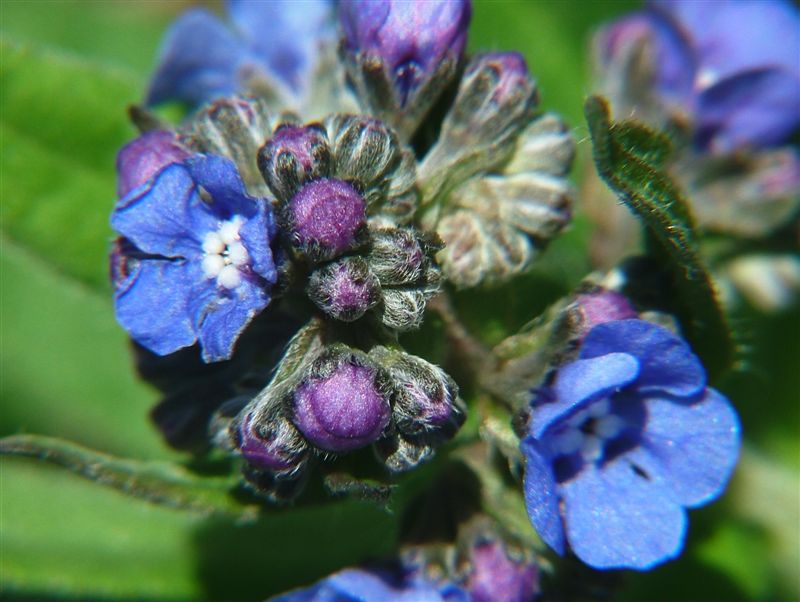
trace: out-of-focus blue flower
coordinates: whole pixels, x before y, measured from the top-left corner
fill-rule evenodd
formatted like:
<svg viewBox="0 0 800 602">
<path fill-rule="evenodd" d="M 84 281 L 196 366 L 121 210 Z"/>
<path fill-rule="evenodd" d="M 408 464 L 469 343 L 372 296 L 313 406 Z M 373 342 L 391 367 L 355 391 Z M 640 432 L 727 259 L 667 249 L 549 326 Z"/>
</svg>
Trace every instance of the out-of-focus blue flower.
<svg viewBox="0 0 800 602">
<path fill-rule="evenodd" d="M 723 153 L 742 147 L 767 147 L 783 142 L 800 123 L 800 13 L 791 2 L 780 0 L 718 0 L 714 2 L 695 2 L 668 0 L 654 0 L 645 11 L 632 15 L 605 28 L 600 34 L 598 47 L 601 62 L 607 69 L 622 60 L 632 44 L 645 40 L 650 45 L 657 93 L 669 104 L 687 114 L 693 121 L 696 145 L 701 148 Z"/>
<path fill-rule="evenodd" d="M 471 596 L 461 588 L 450 583 L 438 584 L 423 578 L 416 573 L 409 575 L 402 571 L 346 569 L 327 577 L 309 588 L 297 590 L 274 597 L 268 602 L 472 602 Z"/>
<path fill-rule="evenodd" d="M 188 11 L 173 24 L 162 47 L 159 66 L 153 79 L 146 100 L 148 106 L 175 99 L 195 107 L 218 96 L 231 95 L 248 88 L 248 82 L 260 80 L 278 81 L 295 94 L 303 94 L 315 63 L 320 41 L 331 28 L 331 3 L 327 0 L 228 0 L 226 6 L 232 21 L 231 27 L 206 10 L 196 9 Z"/>
<path fill-rule="evenodd" d="M 567 542 L 580 559 L 593 567 L 648 569 L 681 553 L 687 522 L 685 508 L 703 505 L 721 494 L 737 460 L 740 442 L 738 418 L 726 397 L 707 387 L 703 367 L 685 342 L 667 329 L 642 320 L 634 319 L 603 323 L 590 330 L 581 347 L 578 360 L 561 366 L 552 385 L 540 391 L 535 401 L 528 435 L 521 444 L 526 461 L 524 487 L 528 514 L 543 541 L 562 554 Z"/>
<path fill-rule="evenodd" d="M 382 60 L 392 75 L 395 92 L 400 108 L 404 106 L 412 92 L 434 73 L 445 57 L 451 57 L 456 63 L 464 52 L 471 13 L 470 0 L 343 0 L 340 4 L 340 15 L 344 36 L 345 47 L 349 51 Z"/>
<path fill-rule="evenodd" d="M 183 162 L 169 164 L 155 176 L 120 200 L 112 214 L 111 225 L 124 239 L 117 247 L 118 261 L 112 256 L 112 273 L 115 279 L 115 306 L 117 319 L 136 341 L 159 355 L 166 355 L 199 341 L 205 361 L 216 361 L 231 357 L 236 339 L 251 319 L 269 304 L 271 286 L 276 282 L 277 274 L 270 244 L 276 230 L 267 200 L 249 197 L 234 164 L 226 158 L 210 155 L 193 155 Z"/>
</svg>

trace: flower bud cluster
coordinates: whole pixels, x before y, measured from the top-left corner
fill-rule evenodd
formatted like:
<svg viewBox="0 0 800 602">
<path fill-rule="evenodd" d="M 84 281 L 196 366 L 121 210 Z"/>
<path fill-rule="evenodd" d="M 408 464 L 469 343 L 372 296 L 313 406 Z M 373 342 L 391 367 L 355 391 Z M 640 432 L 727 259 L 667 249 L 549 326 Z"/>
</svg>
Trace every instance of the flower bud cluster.
<svg viewBox="0 0 800 602">
<path fill-rule="evenodd" d="M 437 366 L 399 350 L 376 345 L 366 352 L 338 342 L 325 343 L 324 325 L 313 322 L 294 337 L 271 383 L 244 408 L 227 428 L 231 444 L 245 460 L 245 477 L 258 492 L 276 500 L 292 499 L 302 488 L 313 458 L 323 458 L 373 446 L 378 457 L 392 473 L 408 470 L 432 455 L 436 447 L 452 437 L 463 422 L 465 411 L 455 382 Z"/>
</svg>

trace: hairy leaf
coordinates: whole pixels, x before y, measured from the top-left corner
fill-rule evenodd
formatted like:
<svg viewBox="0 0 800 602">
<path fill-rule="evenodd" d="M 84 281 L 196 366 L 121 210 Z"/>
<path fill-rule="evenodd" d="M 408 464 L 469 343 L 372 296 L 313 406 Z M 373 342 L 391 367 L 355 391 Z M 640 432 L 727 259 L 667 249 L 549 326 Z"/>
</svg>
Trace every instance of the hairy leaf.
<svg viewBox="0 0 800 602">
<path fill-rule="evenodd" d="M 663 260 L 670 273 L 675 291 L 676 310 L 694 349 L 701 357 L 711 377 L 716 379 L 730 368 L 734 360 L 734 344 L 725 316 L 720 308 L 708 270 L 699 254 L 694 224 L 687 201 L 664 170 L 664 163 L 669 155 L 669 141 L 662 135 L 634 122 L 612 123 L 608 106 L 603 98 L 595 96 L 586 100 L 585 111 L 592 139 L 595 162 L 599 173 L 609 186 L 646 226 L 650 238 L 652 253 Z"/>
</svg>

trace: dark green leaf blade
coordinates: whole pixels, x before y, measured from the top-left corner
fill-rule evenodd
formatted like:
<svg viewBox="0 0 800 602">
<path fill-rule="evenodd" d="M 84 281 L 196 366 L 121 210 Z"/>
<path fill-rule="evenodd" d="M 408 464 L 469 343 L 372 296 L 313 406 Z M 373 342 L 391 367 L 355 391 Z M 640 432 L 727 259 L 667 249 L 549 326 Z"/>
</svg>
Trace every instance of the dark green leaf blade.
<svg viewBox="0 0 800 602">
<path fill-rule="evenodd" d="M 593 144 L 594 159 L 600 176 L 647 228 L 652 250 L 665 264 L 671 275 L 676 292 L 676 310 L 690 342 L 703 361 L 711 379 L 719 378 L 732 367 L 735 355 L 734 341 L 725 316 L 720 307 L 710 275 L 698 251 L 695 228 L 687 201 L 664 170 L 664 163 L 669 154 L 666 138 L 642 125 L 629 122 L 617 123 L 611 121 L 609 107 L 604 99 L 594 95 L 585 102 L 585 112 Z"/>
</svg>

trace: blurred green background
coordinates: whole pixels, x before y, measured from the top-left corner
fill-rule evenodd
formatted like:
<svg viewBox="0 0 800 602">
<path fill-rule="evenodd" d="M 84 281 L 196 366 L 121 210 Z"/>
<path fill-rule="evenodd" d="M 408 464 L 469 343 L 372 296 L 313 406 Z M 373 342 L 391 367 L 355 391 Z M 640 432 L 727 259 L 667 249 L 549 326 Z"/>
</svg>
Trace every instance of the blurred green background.
<svg viewBox="0 0 800 602">
<path fill-rule="evenodd" d="M 107 218 L 115 196 L 114 158 L 118 147 L 135 135 L 126 118 L 126 106 L 141 99 L 165 28 L 189 2 L 76 2 L 3 0 L 0 4 L 0 218 L 3 222 L 0 248 L 0 434 L 39 433 L 62 437 L 117 456 L 146 460 L 186 462 L 186 458 L 166 448 L 146 418 L 157 394 L 134 379 L 125 335 L 114 321 L 106 275 L 106 257 L 110 236 Z M 255 600 L 371 556 L 391 553 L 397 534 L 397 517 L 365 503 L 341 502 L 328 507 L 273 513 L 254 524 L 146 503 L 40 462 L 3 457 L 0 475 L 0 592 L 4 597 L 26 599 L 172 599 Z M 688 547 L 682 558 L 646 575 L 631 575 L 622 596 L 629 600 L 796 600 L 800 594 L 800 447 L 800 310 L 765 318 L 745 309 L 732 316 L 744 345 L 743 368 L 719 385 L 739 407 L 746 443 L 741 464 L 727 495 L 713 506 L 692 513 Z M 522 50 L 540 84 L 544 107 L 565 114 L 586 157 L 589 150 L 581 106 L 591 87 L 586 37 L 594 25 L 634 8 L 634 2 L 488 1 L 475 3 L 470 47 Z M 535 297 L 535 290 L 564 293 L 589 269 L 584 252 L 588 226 L 579 214 L 571 232 L 549 250 L 539 268 L 520 287 L 475 295 L 474 306 L 485 311 L 501 296 L 524 322 L 552 298 Z"/>
</svg>

